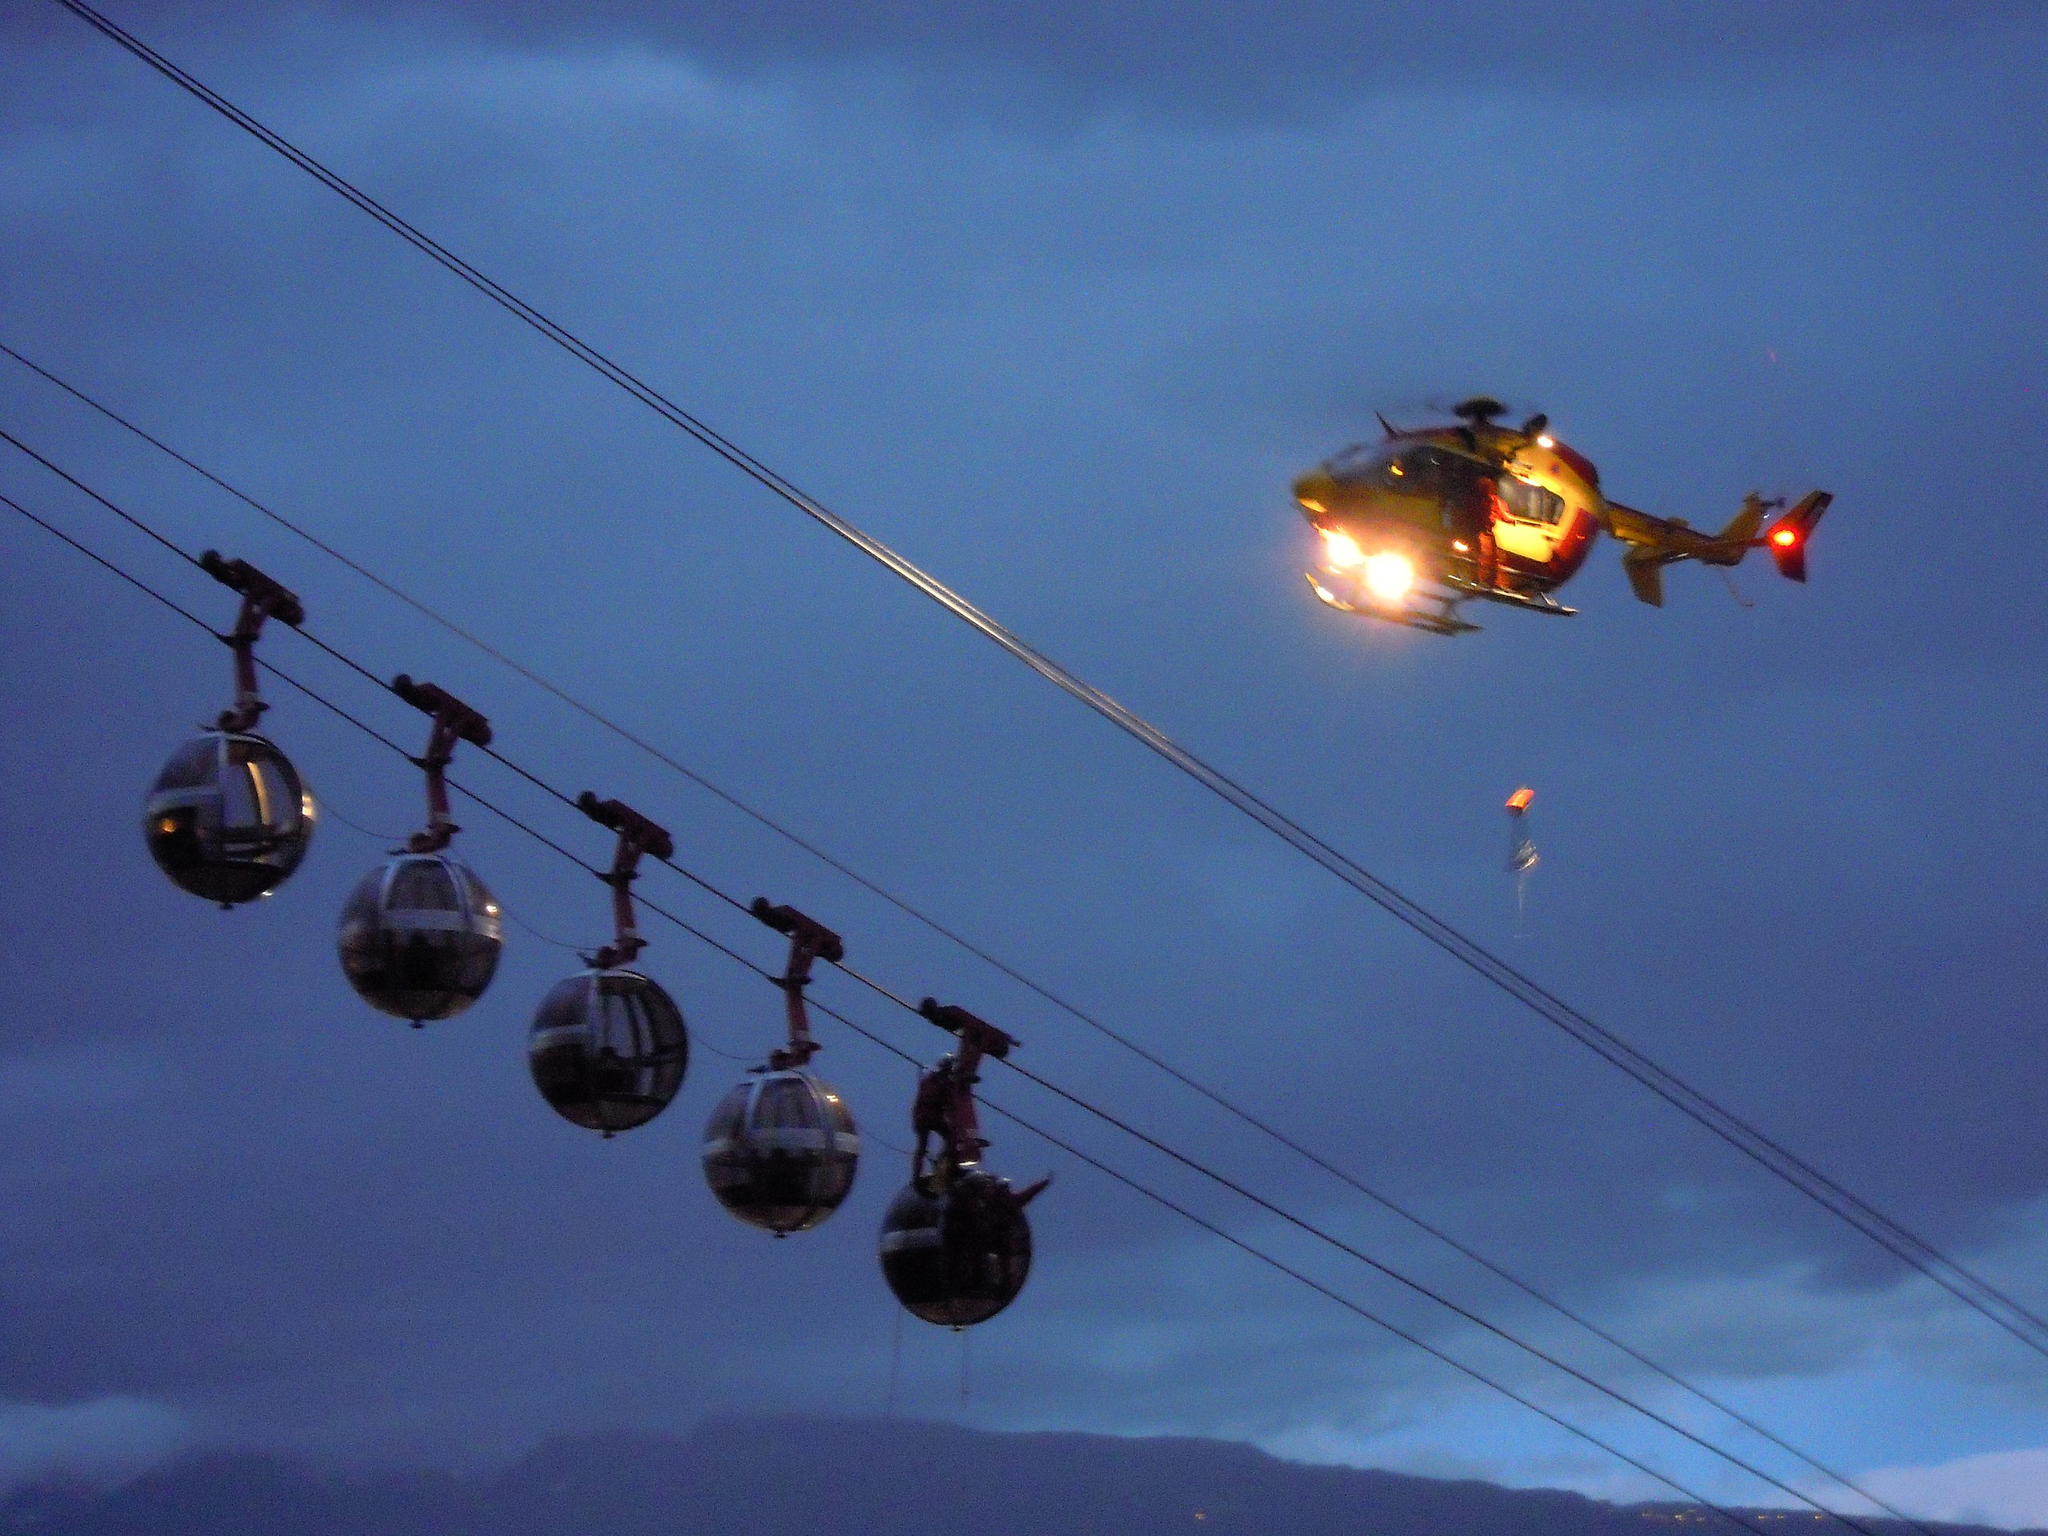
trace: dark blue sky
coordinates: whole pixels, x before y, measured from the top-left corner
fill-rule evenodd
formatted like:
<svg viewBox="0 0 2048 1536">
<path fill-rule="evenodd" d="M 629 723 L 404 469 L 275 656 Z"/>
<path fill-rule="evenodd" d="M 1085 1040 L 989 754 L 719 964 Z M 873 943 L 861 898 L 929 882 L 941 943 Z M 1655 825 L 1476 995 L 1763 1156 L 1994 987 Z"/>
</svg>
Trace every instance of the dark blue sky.
<svg viewBox="0 0 2048 1536">
<path fill-rule="evenodd" d="M 2043 1147 L 2042 665 L 2048 646 L 2034 557 L 2048 363 L 2048 31 L 2038 9 L 1671 7 L 594 10 L 565 28 L 539 6 L 115 13 L 289 135 L 1060 658 L 1930 1236 L 2037 1302 L 2048 1150 Z M 2046 1370 L 52 7 L 0 22 L 0 334 L 815 839 L 1918 1509 L 2048 1523 Z M 364 1010 L 341 982 L 333 914 L 381 846 L 334 821 L 274 902 L 225 917 L 172 890 L 149 864 L 134 825 L 140 793 L 179 737 L 224 702 L 225 657 L 13 516 L 2 524 L 8 797 L 0 1024 L 0 1479 L 56 1465 L 125 1466 L 185 1444 L 279 1444 L 343 1456 L 501 1455 L 558 1429 L 679 1426 L 745 1408 L 879 1411 L 892 1309 L 870 1249 L 895 1157 L 874 1144 L 848 1210 L 818 1234 L 770 1245 L 720 1214 L 700 1186 L 696 1131 L 736 1067 L 700 1052 L 680 1103 L 640 1133 L 602 1146 L 560 1124 L 525 1079 L 530 1007 L 569 957 L 515 930 L 492 994 L 471 1015 L 420 1035 Z M 1003 1171 L 1061 1180 L 1036 1208 L 1040 1265 L 1023 1301 L 973 1338 L 975 1392 L 963 1405 L 951 1338 L 906 1337 L 903 1406 L 987 1424 L 1238 1435 L 1295 1454 L 1636 1494 L 1650 1490 L 1009 1128 Z M 314 628 L 384 672 L 447 683 L 494 716 L 506 750 L 568 788 L 643 804 L 674 827 L 684 862 L 831 920 L 877 976 L 1001 1019 L 1026 1060 L 1575 1351 L 1579 1343 L 791 850 L 6 363 L 0 422 L 190 545 L 246 555 L 305 596 Z M 1285 486 L 1378 410 L 1400 418 L 1480 388 L 1546 411 L 1634 506 L 1717 523 L 1753 488 L 1838 495 L 1801 588 L 1675 571 L 1661 612 L 1631 601 L 1610 548 L 1574 586 L 1571 623 L 1492 616 L 1454 643 L 1340 623 L 1308 598 Z M 1658 1444 L 1000 1075 L 991 1090 L 1633 1446 Z M 280 689 L 267 725 L 338 813 L 393 832 L 416 819 L 417 785 L 390 756 Z M 602 935 L 602 891 L 479 812 L 460 845 L 511 908 L 548 934 Z M 757 1053 L 776 1030 L 777 999 L 662 926 L 648 957 L 709 1045 Z M 225 624 L 229 600 L 16 455 L 0 487 Z M 899 1144 L 908 1069 L 828 1025 L 825 1070 Z M 1499 802 L 1539 788 L 1530 934 L 1518 940 Z M 421 724 L 286 634 L 269 653 L 408 739 Z M 596 831 L 489 765 L 463 764 L 478 786 L 597 859 Z M 776 947 L 663 873 L 646 892 L 772 964 Z M 819 994 L 928 1057 L 939 1038 L 837 983 Z M 1731 1496 L 1762 1495 L 1673 1452 L 1667 1461 Z"/>
</svg>

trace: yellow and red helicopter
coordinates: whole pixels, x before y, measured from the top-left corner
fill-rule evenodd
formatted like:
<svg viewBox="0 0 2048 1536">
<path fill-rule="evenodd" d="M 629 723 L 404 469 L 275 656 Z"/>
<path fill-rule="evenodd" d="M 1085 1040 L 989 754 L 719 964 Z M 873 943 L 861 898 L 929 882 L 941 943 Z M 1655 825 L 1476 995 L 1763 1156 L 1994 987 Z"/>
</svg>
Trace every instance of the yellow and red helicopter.
<svg viewBox="0 0 2048 1536">
<path fill-rule="evenodd" d="M 1716 534 L 1694 529 L 1681 519 L 1661 519 L 1605 498 L 1593 463 L 1549 434 L 1546 416 L 1534 415 L 1517 428 L 1496 424 L 1508 407 L 1489 397 L 1474 397 L 1453 408 L 1458 424 L 1398 430 L 1381 417 L 1382 442 L 1350 447 L 1294 483 L 1295 499 L 1323 542 L 1321 569 L 1307 574 L 1318 599 L 1339 610 L 1450 636 L 1480 628 L 1458 616 L 1459 605 L 1476 598 L 1557 616 L 1576 613 L 1550 595 L 1578 573 L 1595 538 L 1603 530 L 1626 545 L 1623 567 L 1638 600 L 1661 607 L 1663 567 L 1686 559 L 1724 568 L 1738 565 L 1752 548 L 1766 548 L 1786 578 L 1806 581 L 1806 544 L 1833 497 L 1816 490 L 1789 507 L 1751 492 L 1732 521 Z"/>
</svg>

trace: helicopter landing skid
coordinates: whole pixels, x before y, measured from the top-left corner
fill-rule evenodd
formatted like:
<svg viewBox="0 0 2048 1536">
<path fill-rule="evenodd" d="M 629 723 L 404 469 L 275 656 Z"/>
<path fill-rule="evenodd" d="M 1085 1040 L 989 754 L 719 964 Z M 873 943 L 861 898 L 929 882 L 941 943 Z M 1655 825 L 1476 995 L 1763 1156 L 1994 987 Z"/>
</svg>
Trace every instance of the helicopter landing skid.
<svg viewBox="0 0 2048 1536">
<path fill-rule="evenodd" d="M 1575 616 L 1578 610 L 1556 602 L 1545 594 L 1523 594 L 1495 587 L 1486 587 L 1457 576 L 1448 574 L 1441 577 L 1443 584 L 1454 589 L 1465 597 L 1477 598 L 1500 603 L 1530 611 L 1556 616 Z"/>
<path fill-rule="evenodd" d="M 1336 610 L 1358 616 L 1447 636 L 1479 631 L 1481 626 L 1460 619 L 1455 611 L 1462 599 L 1433 593 L 1418 594 L 1419 599 L 1436 604 L 1435 610 L 1399 609 L 1357 605 L 1340 597 L 1320 580 L 1313 571 L 1305 574 L 1312 591 L 1319 601 Z"/>
</svg>

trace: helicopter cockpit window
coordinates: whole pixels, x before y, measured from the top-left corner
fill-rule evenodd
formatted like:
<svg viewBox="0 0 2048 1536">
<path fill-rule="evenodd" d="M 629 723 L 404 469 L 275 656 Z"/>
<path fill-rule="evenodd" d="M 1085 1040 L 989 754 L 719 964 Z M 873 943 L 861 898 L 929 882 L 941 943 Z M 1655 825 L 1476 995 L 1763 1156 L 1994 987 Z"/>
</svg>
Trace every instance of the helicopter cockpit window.
<svg viewBox="0 0 2048 1536">
<path fill-rule="evenodd" d="M 1384 444 L 1351 448 L 1331 461 L 1327 469 L 1339 484 L 1423 498 L 1434 498 L 1442 493 L 1450 457 L 1432 446 L 1399 450 Z"/>
<path fill-rule="evenodd" d="M 1553 492 L 1510 475 L 1503 475 L 1499 482 L 1500 498 L 1508 515 L 1519 520 L 1547 524 L 1556 524 L 1565 508 L 1562 499 Z"/>
<path fill-rule="evenodd" d="M 1375 466 L 1384 462 L 1392 456 L 1384 445 L 1368 445 L 1358 444 L 1348 447 L 1330 459 L 1325 466 L 1331 477 L 1341 483 L 1354 482 L 1370 474 Z"/>
<path fill-rule="evenodd" d="M 1406 495 L 1435 499 L 1443 495 L 1447 484 L 1454 476 L 1455 460 L 1435 448 L 1424 447 L 1407 451 L 1387 467 L 1387 487 Z"/>
</svg>

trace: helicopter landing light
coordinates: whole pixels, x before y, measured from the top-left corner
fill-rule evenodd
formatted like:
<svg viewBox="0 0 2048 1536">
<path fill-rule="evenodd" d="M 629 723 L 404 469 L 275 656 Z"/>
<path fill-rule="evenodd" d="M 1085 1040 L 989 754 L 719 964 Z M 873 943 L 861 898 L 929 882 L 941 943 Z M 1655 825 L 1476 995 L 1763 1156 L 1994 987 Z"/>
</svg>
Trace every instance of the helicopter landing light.
<svg viewBox="0 0 2048 1536">
<path fill-rule="evenodd" d="M 1457 553 L 1465 553 L 1469 552 L 1469 546 L 1464 540 L 1453 540 L 1452 547 Z"/>
<path fill-rule="evenodd" d="M 1365 582 L 1372 595 L 1389 604 L 1398 601 L 1408 593 L 1414 582 L 1414 567 L 1407 558 L 1397 553 L 1383 552 L 1372 557 L 1365 562 Z"/>
<path fill-rule="evenodd" d="M 1331 565 L 1337 568 L 1347 568 L 1356 566 L 1365 561 L 1366 557 L 1357 542 L 1348 534 L 1334 530 L 1324 530 L 1323 535 L 1326 541 L 1328 557 Z"/>
<path fill-rule="evenodd" d="M 1539 447 L 1547 450 L 1555 446 L 1555 439 L 1546 434 L 1537 435 L 1536 442 Z"/>
</svg>

